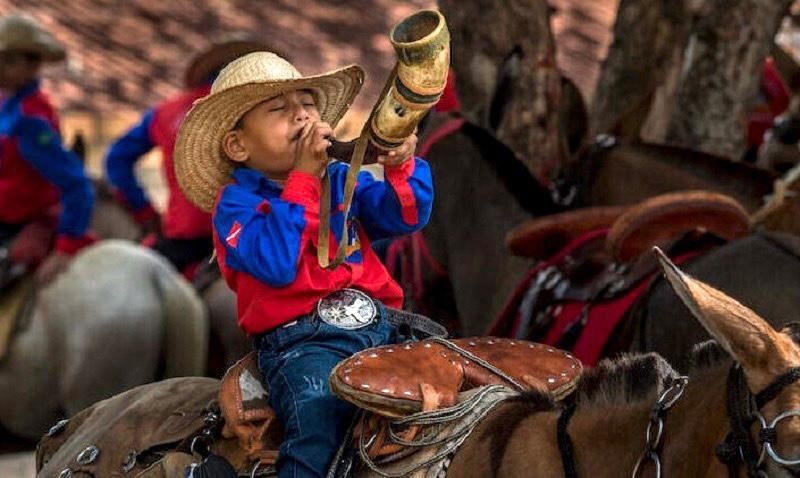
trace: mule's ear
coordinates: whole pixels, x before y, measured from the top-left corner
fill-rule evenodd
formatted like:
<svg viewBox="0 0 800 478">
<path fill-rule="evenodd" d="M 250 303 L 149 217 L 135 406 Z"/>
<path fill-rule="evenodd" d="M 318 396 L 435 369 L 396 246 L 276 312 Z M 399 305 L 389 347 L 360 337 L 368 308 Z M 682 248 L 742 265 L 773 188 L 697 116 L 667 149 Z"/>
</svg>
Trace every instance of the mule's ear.
<svg viewBox="0 0 800 478">
<path fill-rule="evenodd" d="M 614 125 L 609 133 L 614 136 L 633 142 L 641 141 L 641 131 L 650 113 L 654 97 L 654 90 L 649 93 L 636 103 L 623 112 Z"/>
<path fill-rule="evenodd" d="M 762 368 L 774 360 L 793 360 L 796 353 L 791 345 L 789 337 L 775 331 L 770 324 L 750 309 L 716 289 L 683 273 L 657 246 L 654 250 L 658 258 L 666 278 L 679 297 L 714 339 L 739 362 L 746 368 L 749 366 Z"/>
</svg>

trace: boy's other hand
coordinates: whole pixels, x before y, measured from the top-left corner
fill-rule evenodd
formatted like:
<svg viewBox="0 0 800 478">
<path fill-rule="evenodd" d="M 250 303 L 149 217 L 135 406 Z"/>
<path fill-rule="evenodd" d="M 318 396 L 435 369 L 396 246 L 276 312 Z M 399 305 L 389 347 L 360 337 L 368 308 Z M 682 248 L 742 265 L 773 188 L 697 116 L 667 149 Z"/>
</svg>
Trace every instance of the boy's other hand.
<svg viewBox="0 0 800 478">
<path fill-rule="evenodd" d="M 401 145 L 384 155 L 378 156 L 378 162 L 386 166 L 398 166 L 413 158 L 414 153 L 417 145 L 417 138 L 416 134 L 411 134 Z"/>
<path fill-rule="evenodd" d="M 312 174 L 316 177 L 321 177 L 326 167 L 329 160 L 327 149 L 332 144 L 330 140 L 333 133 L 332 129 L 328 123 L 317 121 L 309 121 L 304 127 L 299 137 L 296 152 L 296 158 L 294 169 Z"/>
</svg>

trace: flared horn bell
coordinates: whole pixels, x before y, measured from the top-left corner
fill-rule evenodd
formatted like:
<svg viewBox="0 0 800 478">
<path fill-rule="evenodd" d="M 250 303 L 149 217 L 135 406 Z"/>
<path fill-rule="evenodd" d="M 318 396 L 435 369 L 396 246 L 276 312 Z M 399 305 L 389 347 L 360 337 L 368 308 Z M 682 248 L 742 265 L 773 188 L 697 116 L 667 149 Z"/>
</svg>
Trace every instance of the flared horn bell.
<svg viewBox="0 0 800 478">
<path fill-rule="evenodd" d="M 404 19 L 394 27 L 390 35 L 390 40 L 396 51 L 398 59 L 396 74 L 388 92 L 373 117 L 370 129 L 370 140 L 376 145 L 382 148 L 393 148 L 402 144 L 413 131 L 426 112 L 437 103 L 445 86 L 450 63 L 450 37 L 444 16 L 440 12 L 433 10 L 422 10 Z"/>
</svg>

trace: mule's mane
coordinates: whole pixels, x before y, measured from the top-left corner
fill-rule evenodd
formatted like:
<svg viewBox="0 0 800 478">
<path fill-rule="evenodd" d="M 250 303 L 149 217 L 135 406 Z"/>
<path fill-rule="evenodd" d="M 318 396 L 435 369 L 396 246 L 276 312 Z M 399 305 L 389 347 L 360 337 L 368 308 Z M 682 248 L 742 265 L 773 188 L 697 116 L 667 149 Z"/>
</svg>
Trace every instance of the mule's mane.
<svg viewBox="0 0 800 478">
<path fill-rule="evenodd" d="M 561 211 L 560 207 L 553 202 L 550 191 L 537 180 L 517 157 L 511 148 L 495 137 L 492 133 L 485 129 L 466 121 L 461 127 L 461 131 L 474 145 L 478 149 L 481 158 L 489 165 L 508 192 L 523 209 L 534 216 L 540 216 L 549 215 Z"/>
<path fill-rule="evenodd" d="M 667 145 L 640 143 L 632 146 L 651 155 L 660 161 L 675 165 L 682 169 L 689 168 L 702 177 L 709 179 L 717 178 L 721 175 L 726 178 L 741 178 L 749 184 L 766 194 L 772 191 L 774 181 L 778 176 L 774 173 L 747 163 L 734 161 L 727 158 L 672 145 Z"/>
<path fill-rule="evenodd" d="M 638 402 L 644 400 L 651 400 L 661 392 L 666 382 L 678 375 L 667 361 L 656 353 L 624 355 L 614 360 L 603 360 L 595 368 L 585 371 L 579 382 L 575 393 L 576 403 L 579 407 L 600 407 Z"/>
</svg>

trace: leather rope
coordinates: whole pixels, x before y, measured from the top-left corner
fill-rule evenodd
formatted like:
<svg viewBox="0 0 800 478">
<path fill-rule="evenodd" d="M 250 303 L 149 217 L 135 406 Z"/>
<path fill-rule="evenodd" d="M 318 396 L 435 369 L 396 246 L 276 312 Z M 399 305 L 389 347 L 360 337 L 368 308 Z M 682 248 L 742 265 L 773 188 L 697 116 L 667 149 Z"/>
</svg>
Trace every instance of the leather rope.
<svg viewBox="0 0 800 478">
<path fill-rule="evenodd" d="M 440 344 L 462 356 L 467 358 L 498 376 L 510 384 L 518 390 L 516 391 L 525 391 L 526 389 L 512 377 L 490 363 L 465 349 L 446 339 L 438 337 L 431 337 L 430 340 Z"/>
<path fill-rule="evenodd" d="M 369 142 L 369 134 L 373 119 L 387 95 L 397 76 L 398 64 L 396 63 L 379 97 L 379 101 L 375 105 L 366 121 L 358 138 L 350 161 L 344 189 L 343 208 L 343 224 L 340 239 L 334 258 L 330 261 L 330 227 L 331 205 L 331 191 L 330 176 L 327 172 L 327 167 L 322 182 L 322 193 L 320 201 L 320 227 L 318 236 L 317 255 L 319 265 L 325 269 L 334 269 L 344 262 L 347 245 L 349 241 L 348 226 L 347 220 L 355 190 L 357 177 L 362 165 Z"/>
</svg>

